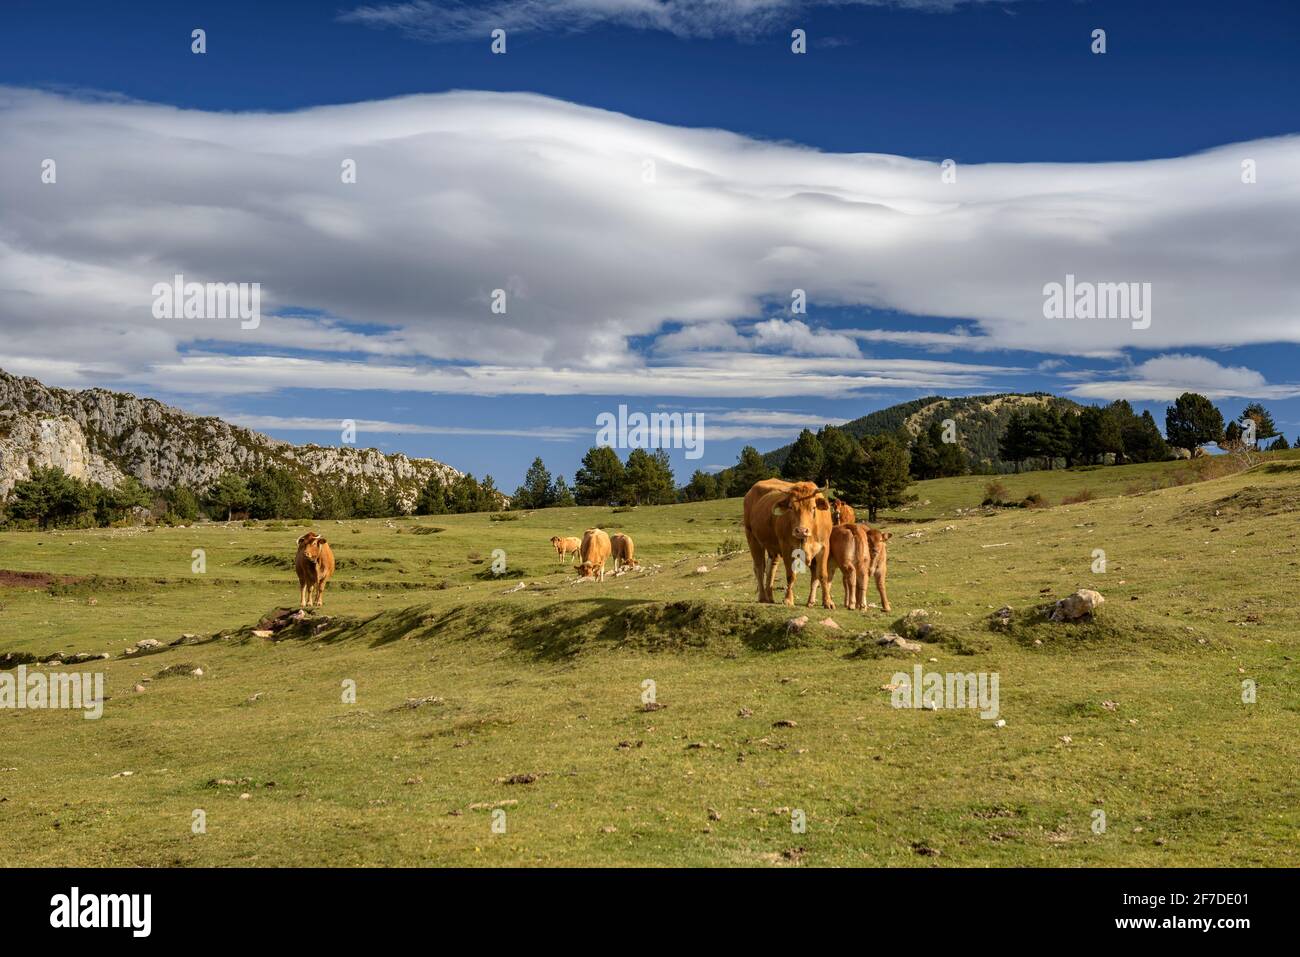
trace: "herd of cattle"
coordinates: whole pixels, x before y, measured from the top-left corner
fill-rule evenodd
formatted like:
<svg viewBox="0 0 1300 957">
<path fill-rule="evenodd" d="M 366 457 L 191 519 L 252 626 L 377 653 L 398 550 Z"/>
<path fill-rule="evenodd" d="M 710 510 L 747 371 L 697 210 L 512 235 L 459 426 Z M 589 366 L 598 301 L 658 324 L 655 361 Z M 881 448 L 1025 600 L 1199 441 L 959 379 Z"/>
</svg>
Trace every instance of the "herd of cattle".
<svg viewBox="0 0 1300 957">
<path fill-rule="evenodd" d="M 835 608 L 831 592 L 833 568 L 842 572 L 845 608 L 865 610 L 868 579 L 874 579 L 883 611 L 890 611 L 886 588 L 888 534 L 857 522 L 851 506 L 837 498 L 830 501 L 814 483 L 767 479 L 754 484 L 744 498 L 743 524 L 753 563 L 759 603 L 772 603 L 777 560 L 783 562 L 786 574 L 785 605 L 793 606 L 795 574 L 808 569 L 811 581 L 807 605 L 813 606 L 820 588 L 824 608 Z M 550 541 L 561 561 L 571 554 L 578 562 L 580 577 L 604 581 L 606 564 L 612 557 L 615 574 L 623 567 L 637 569 L 634 543 L 626 533 L 610 535 L 600 528 L 589 528 L 581 538 L 553 536 Z M 335 570 L 334 556 L 327 540 L 311 531 L 299 538 L 295 565 L 300 585 L 300 607 L 322 606 L 324 586 Z"/>
</svg>

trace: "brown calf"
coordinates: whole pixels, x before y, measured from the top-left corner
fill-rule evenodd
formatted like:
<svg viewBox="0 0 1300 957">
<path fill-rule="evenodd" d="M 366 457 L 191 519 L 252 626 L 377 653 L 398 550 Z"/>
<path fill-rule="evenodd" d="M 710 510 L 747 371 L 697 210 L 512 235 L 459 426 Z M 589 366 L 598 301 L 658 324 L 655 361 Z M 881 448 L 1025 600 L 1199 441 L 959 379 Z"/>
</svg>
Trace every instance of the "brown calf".
<svg viewBox="0 0 1300 957">
<path fill-rule="evenodd" d="M 581 546 L 580 540 L 575 537 L 566 537 L 552 536 L 550 540 L 557 553 L 560 560 L 563 560 L 566 555 L 572 554 L 576 560 L 579 554 Z"/>
</svg>

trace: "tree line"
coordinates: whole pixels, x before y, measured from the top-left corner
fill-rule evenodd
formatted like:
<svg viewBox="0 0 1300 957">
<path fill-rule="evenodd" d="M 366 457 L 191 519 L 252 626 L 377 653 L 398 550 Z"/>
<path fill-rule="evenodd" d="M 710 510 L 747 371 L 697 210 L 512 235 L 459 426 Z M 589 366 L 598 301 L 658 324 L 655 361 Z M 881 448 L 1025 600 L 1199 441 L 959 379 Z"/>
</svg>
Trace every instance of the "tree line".
<svg viewBox="0 0 1300 957">
<path fill-rule="evenodd" d="M 436 514 L 500 511 L 505 502 L 490 475 L 480 481 L 468 473 L 448 483 L 433 475 L 410 503 L 394 488 L 387 489 L 353 480 L 338 482 L 322 481 L 309 490 L 290 470 L 270 466 L 247 475 L 228 472 L 207 488 L 196 490 L 181 486 L 158 492 L 147 490 L 129 475 L 113 489 L 67 475 L 61 467 L 35 468 L 28 478 L 16 482 L 2 509 L 5 523 L 44 529 L 99 527 L 145 520 L 171 524 L 188 524 L 205 517 L 219 522 L 237 519 L 357 519 L 398 517 L 410 514 Z"/>
<path fill-rule="evenodd" d="M 1015 464 L 1017 472 L 1028 462 L 1050 470 L 1062 462 L 1067 467 L 1080 465 L 1142 463 L 1168 459 L 1178 447 L 1191 453 L 1210 442 L 1230 451 L 1243 446 L 1247 430 L 1252 426 L 1256 445 L 1271 451 L 1289 449 L 1289 443 L 1277 430 L 1271 415 L 1260 403 L 1249 403 L 1238 418 L 1225 426 L 1222 414 L 1206 396 L 1186 391 L 1166 409 L 1163 437 L 1150 411 L 1137 415 L 1129 402 L 1121 399 L 1102 407 L 1086 405 L 1076 413 L 1038 404 L 1013 412 L 999 440 L 1000 457 Z"/>
<path fill-rule="evenodd" d="M 756 481 L 779 476 L 791 481 L 811 481 L 867 511 L 872 522 L 881 509 L 898 507 L 915 498 L 906 491 L 913 481 L 967 474 L 971 457 L 955 435 L 934 422 L 913 436 L 903 425 L 893 432 L 856 437 L 835 425 L 801 432 L 778 470 L 751 445 L 743 448 L 735 465 L 715 473 L 698 470 L 679 488 L 666 450 L 632 449 L 624 462 L 613 448 L 598 445 L 587 450 L 570 486 L 563 475 L 553 477 L 540 457 L 535 458 L 508 505 L 516 510 L 585 505 L 636 506 L 742 497 Z M 29 478 L 17 482 L 4 505 L 5 522 L 42 528 L 102 526 L 146 518 L 174 524 L 210 519 L 361 519 L 503 510 L 507 503 L 489 474 L 482 481 L 467 473 L 448 483 L 435 475 L 411 495 L 354 480 L 321 481 L 309 490 L 291 471 L 273 465 L 246 475 L 229 472 L 205 489 L 176 488 L 154 493 L 129 476 L 112 489 L 69 476 L 57 467 L 34 469 Z M 1192 450 L 1214 441 L 1229 452 L 1243 446 L 1252 431 L 1257 447 L 1280 451 L 1291 447 L 1261 403 L 1249 403 L 1238 418 L 1227 423 L 1208 397 L 1188 392 L 1167 408 L 1163 437 L 1150 411 L 1138 415 L 1126 400 L 1070 411 L 1038 403 L 1013 411 L 999 440 L 999 454 L 1019 470 L 1028 463 L 1048 467 L 1159 461 L 1170 458 L 1172 446 Z"/>
</svg>

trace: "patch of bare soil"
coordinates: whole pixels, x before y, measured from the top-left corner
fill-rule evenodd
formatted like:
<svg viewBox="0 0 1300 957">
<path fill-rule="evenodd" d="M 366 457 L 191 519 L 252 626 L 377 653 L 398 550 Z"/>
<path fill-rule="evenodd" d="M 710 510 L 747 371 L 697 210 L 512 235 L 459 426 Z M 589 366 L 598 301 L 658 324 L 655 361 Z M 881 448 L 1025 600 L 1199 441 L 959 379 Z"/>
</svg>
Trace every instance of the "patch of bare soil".
<svg viewBox="0 0 1300 957">
<path fill-rule="evenodd" d="M 42 572 L 31 572 L 0 569 L 0 587 L 41 588 L 45 588 L 53 584 L 72 584 L 82 581 L 82 577 L 74 576 L 58 575 Z"/>
</svg>

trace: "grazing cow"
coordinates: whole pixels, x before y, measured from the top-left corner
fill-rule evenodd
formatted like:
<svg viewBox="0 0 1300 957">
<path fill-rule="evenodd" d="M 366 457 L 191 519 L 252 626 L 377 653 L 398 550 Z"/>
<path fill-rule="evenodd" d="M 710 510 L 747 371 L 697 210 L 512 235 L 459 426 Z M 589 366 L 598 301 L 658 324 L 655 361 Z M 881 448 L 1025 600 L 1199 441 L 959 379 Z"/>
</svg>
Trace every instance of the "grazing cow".
<svg viewBox="0 0 1300 957">
<path fill-rule="evenodd" d="M 572 554 L 576 560 L 578 556 L 581 548 L 581 543 L 579 539 L 575 537 L 566 537 L 552 536 L 550 540 L 552 545 L 556 549 L 558 558 L 562 561 L 566 555 Z"/>
<path fill-rule="evenodd" d="M 607 533 L 598 528 L 592 528 L 585 531 L 580 547 L 581 563 L 579 567 L 582 579 L 595 577 L 603 583 L 605 573 L 605 564 L 611 555 L 611 540 Z"/>
<path fill-rule="evenodd" d="M 891 537 L 891 533 L 870 528 L 861 522 L 856 527 L 863 530 L 869 547 L 870 560 L 858 580 L 859 606 L 865 608 L 865 599 L 867 576 L 874 578 L 881 601 L 882 610 L 886 612 L 891 610 L 886 590 L 887 562 L 887 540 Z"/>
<path fill-rule="evenodd" d="M 831 501 L 831 512 L 834 525 L 853 525 L 856 521 L 855 512 L 849 504 L 841 499 L 837 498 Z"/>
<path fill-rule="evenodd" d="M 632 539 L 625 534 L 617 533 L 611 537 L 611 553 L 613 560 L 613 566 L 616 574 L 622 564 L 632 569 L 638 567 L 634 556 L 635 548 Z"/>
<path fill-rule="evenodd" d="M 786 568 L 786 592 L 784 602 L 788 607 L 794 604 L 794 578 L 801 564 L 807 564 L 811 573 L 811 585 L 807 604 L 812 607 L 819 587 L 823 590 L 822 606 L 833 610 L 834 604 L 830 592 L 829 539 L 832 526 L 829 504 L 813 482 L 793 483 L 778 479 L 767 479 L 754 484 L 744 498 L 744 526 L 750 549 L 760 602 L 772 603 L 776 559 L 780 558 Z"/>
<path fill-rule="evenodd" d="M 309 532 L 298 539 L 295 567 L 300 585 L 300 607 L 323 606 L 323 593 L 327 582 L 335 570 L 335 559 L 331 548 L 326 539 L 313 532 Z"/>
</svg>

